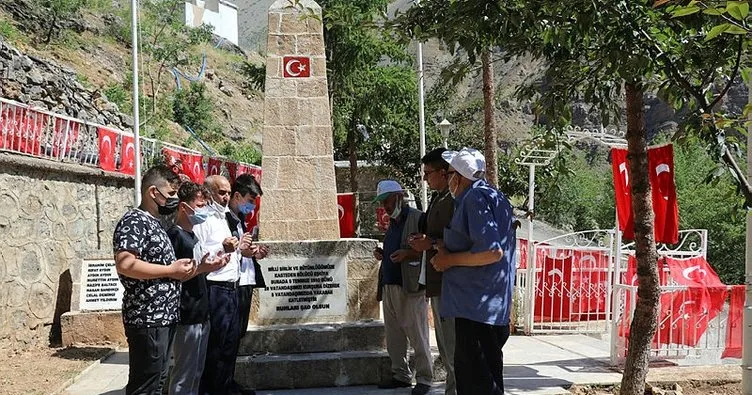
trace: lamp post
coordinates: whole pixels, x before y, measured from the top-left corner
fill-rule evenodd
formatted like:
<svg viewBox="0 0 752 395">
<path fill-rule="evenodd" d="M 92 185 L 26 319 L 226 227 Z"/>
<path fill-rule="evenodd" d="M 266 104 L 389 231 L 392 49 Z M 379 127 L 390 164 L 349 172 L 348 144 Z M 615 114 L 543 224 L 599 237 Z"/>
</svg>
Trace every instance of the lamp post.
<svg viewBox="0 0 752 395">
<path fill-rule="evenodd" d="M 448 139 L 451 128 L 453 126 L 451 122 L 450 122 L 445 118 L 437 125 L 441 132 L 443 138 L 444 146 L 445 149 L 448 149 Z"/>
<path fill-rule="evenodd" d="M 139 207 L 141 200 L 141 160 L 139 102 L 138 46 L 138 4 L 137 0 L 132 0 L 131 4 L 132 32 L 132 63 L 133 74 L 132 78 L 133 90 L 133 123 L 134 145 L 135 181 L 134 192 L 134 207 Z"/>
</svg>

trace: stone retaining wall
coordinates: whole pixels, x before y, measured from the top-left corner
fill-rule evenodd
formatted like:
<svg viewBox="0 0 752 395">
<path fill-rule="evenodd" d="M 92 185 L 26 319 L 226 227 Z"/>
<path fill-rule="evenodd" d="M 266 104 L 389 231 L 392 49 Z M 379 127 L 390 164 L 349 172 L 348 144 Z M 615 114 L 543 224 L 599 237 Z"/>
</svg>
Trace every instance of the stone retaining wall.
<svg viewBox="0 0 752 395">
<path fill-rule="evenodd" d="M 132 203 L 133 179 L 72 164 L 67 164 L 9 154 L 0 154 L 0 239 L 3 243 L 0 252 L 0 340 L 9 341 L 18 346 L 60 342 L 60 316 L 65 312 L 78 307 L 77 292 L 73 292 L 74 284 L 79 283 L 81 260 L 112 257 L 112 235 L 116 222 Z"/>
</svg>

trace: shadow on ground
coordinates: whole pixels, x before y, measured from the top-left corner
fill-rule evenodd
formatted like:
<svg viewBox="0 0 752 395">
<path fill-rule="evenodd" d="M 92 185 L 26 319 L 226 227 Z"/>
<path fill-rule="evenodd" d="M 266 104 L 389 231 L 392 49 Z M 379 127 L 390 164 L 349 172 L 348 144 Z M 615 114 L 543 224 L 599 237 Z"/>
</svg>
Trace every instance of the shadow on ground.
<svg viewBox="0 0 752 395">
<path fill-rule="evenodd" d="M 96 361 L 109 354 L 114 350 L 108 347 L 70 347 L 59 350 L 51 355 L 54 357 L 70 360 L 83 361 Z"/>
</svg>

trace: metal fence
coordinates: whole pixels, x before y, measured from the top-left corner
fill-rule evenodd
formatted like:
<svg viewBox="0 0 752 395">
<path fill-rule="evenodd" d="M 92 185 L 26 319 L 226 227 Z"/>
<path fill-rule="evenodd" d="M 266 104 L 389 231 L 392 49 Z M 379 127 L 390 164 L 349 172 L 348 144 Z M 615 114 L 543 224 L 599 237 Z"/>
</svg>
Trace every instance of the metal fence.
<svg viewBox="0 0 752 395">
<path fill-rule="evenodd" d="M 126 140 L 133 139 L 133 133 L 55 113 L 6 99 L 0 97 L 0 151 L 11 152 L 49 160 L 78 164 L 91 167 L 100 167 L 100 145 L 99 130 L 105 129 L 115 134 L 115 141 L 104 140 L 112 145 L 115 163 L 119 165 L 122 161 L 123 145 Z M 142 167 L 152 166 L 162 154 L 162 149 L 167 148 L 180 154 L 201 155 L 201 152 L 153 139 L 140 137 Z M 222 174 L 228 175 L 227 169 L 222 168 Z M 252 167 L 257 166 L 241 163 L 242 165 Z"/>
</svg>

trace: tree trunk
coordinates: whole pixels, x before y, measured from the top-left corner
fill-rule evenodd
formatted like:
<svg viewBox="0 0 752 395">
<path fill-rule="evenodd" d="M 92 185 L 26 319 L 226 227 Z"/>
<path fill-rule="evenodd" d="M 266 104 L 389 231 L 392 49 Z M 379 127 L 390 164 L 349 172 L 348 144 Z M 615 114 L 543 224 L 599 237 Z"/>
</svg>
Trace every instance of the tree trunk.
<svg viewBox="0 0 752 395">
<path fill-rule="evenodd" d="M 621 386 L 621 395 L 643 395 L 648 369 L 650 346 L 657 327 L 659 298 L 660 294 L 656 247 L 654 236 L 654 221 L 647 155 L 647 134 L 643 111 L 643 93 L 642 86 L 636 83 L 626 83 L 628 158 L 630 162 L 631 197 L 634 219 L 635 247 L 637 263 L 638 288 L 636 305 L 630 329 L 628 351 Z"/>
<path fill-rule="evenodd" d="M 483 77 L 484 113 L 484 153 L 486 161 L 486 177 L 488 182 L 495 187 L 498 183 L 497 143 L 497 134 L 495 126 L 495 104 L 494 99 L 495 93 L 493 75 L 493 65 L 490 58 L 490 50 L 487 50 L 482 53 L 481 59 L 482 63 Z"/>
</svg>

